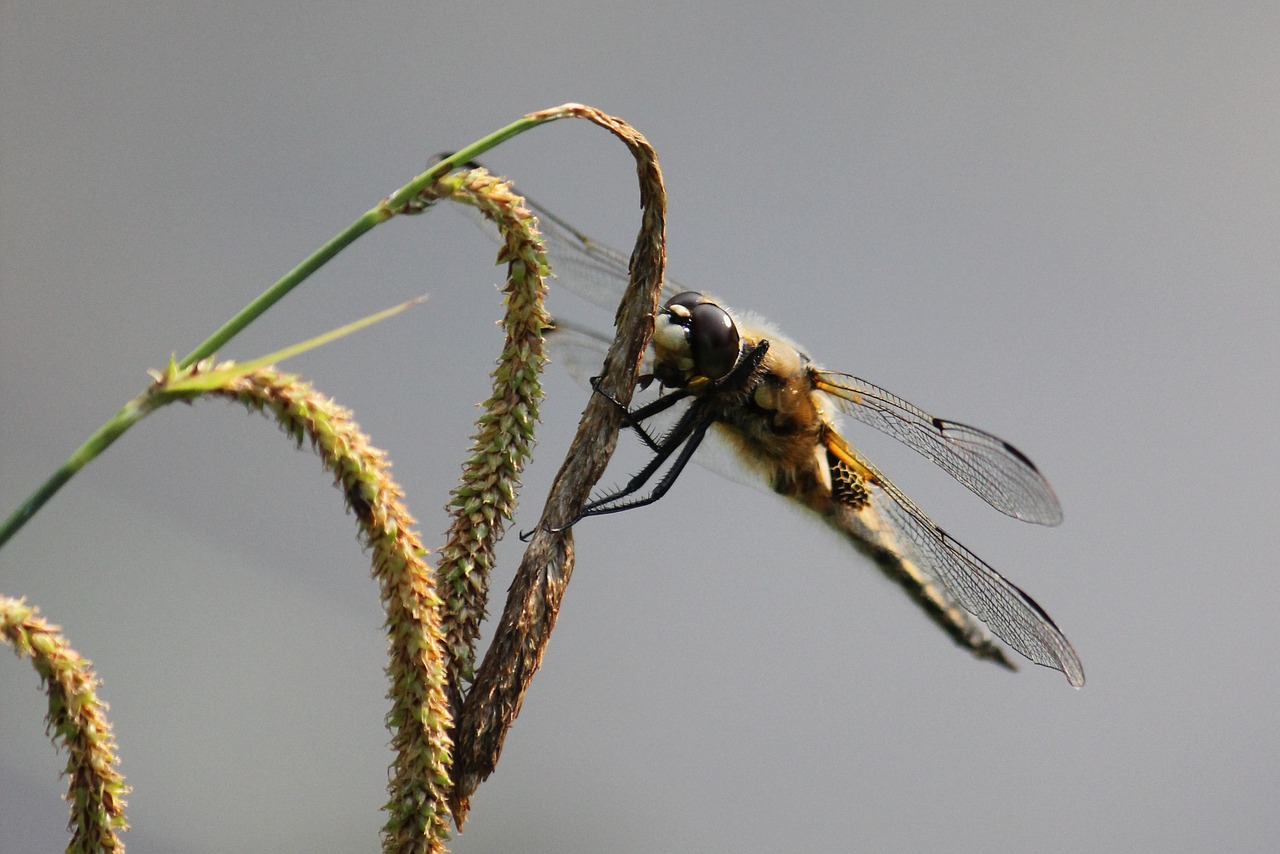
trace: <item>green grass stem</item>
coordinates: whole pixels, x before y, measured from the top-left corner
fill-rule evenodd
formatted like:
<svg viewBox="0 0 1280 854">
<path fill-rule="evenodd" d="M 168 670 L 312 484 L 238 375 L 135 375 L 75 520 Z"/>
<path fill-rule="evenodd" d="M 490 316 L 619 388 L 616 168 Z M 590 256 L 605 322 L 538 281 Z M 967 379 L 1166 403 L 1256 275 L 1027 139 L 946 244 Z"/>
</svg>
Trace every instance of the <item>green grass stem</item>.
<svg viewBox="0 0 1280 854">
<path fill-rule="evenodd" d="M 476 158 L 505 141 L 545 122 L 572 115 L 577 105 L 564 106 L 529 114 L 444 158 L 384 199 L 327 242 L 232 317 L 179 362 L 177 366 L 184 369 L 210 356 L 350 244 L 377 225 L 397 215 L 426 188 L 448 173 Z M 94 433 L 0 525 L 0 549 L 6 544 L 65 483 L 150 411 L 141 396 L 131 400 Z"/>
</svg>

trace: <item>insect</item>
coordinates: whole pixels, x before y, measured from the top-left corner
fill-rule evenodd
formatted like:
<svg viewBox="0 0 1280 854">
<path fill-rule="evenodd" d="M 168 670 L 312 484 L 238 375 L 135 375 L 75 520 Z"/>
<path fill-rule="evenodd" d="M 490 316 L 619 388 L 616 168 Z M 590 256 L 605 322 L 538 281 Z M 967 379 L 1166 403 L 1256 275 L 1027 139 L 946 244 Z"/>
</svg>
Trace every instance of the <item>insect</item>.
<svg viewBox="0 0 1280 854">
<path fill-rule="evenodd" d="M 1062 671 L 1073 687 L 1084 685 L 1083 667 L 1074 649 L 1046 612 L 1032 598 L 943 530 L 841 435 L 837 415 L 844 414 L 884 432 L 925 456 L 999 511 L 1021 520 L 1051 526 L 1062 520 L 1058 499 L 1029 458 L 1005 441 L 977 428 L 932 416 L 886 390 L 856 376 L 821 369 L 795 344 L 758 316 L 735 313 L 713 297 L 667 281 L 641 383 L 656 386 L 658 397 L 627 412 L 627 422 L 654 456 L 625 486 L 588 502 L 580 518 L 629 510 L 661 499 L 709 435 L 734 458 L 732 478 L 760 483 L 811 511 L 878 563 L 957 643 L 981 657 L 1014 667 L 992 633 L 1032 662 Z M 526 200 L 537 216 L 558 283 L 603 307 L 614 309 L 628 278 L 628 256 L 590 238 L 544 208 Z M 553 361 L 564 362 L 581 381 L 599 369 L 609 339 L 576 325 L 559 322 L 547 335 Z M 667 424 L 659 430 L 649 427 L 665 416 Z"/>
</svg>

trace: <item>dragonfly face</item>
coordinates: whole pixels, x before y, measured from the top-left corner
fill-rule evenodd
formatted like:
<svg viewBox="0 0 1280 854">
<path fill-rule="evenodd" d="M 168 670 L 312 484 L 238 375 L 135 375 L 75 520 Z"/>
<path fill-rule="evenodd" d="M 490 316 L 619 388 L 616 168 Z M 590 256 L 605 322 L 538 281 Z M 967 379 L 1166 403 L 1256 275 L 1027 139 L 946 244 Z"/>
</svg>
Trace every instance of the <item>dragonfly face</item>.
<svg viewBox="0 0 1280 854">
<path fill-rule="evenodd" d="M 773 490 L 800 499 L 820 484 L 829 491 L 832 484 L 821 447 L 834 418 L 829 401 L 814 388 L 810 360 L 794 345 L 779 334 L 740 320 L 705 294 L 686 291 L 669 299 L 657 317 L 653 342 L 653 377 L 666 387 L 700 398 L 695 408 L 701 418 L 710 420 L 718 435 L 730 444 L 739 460 L 752 462 Z"/>
<path fill-rule="evenodd" d="M 870 557 L 958 643 L 979 656 L 1013 667 L 992 633 L 1031 661 L 1062 671 L 1074 687 L 1084 685 L 1083 667 L 1067 639 L 1038 604 L 934 523 L 839 433 L 838 414 L 845 414 L 893 436 L 931 460 L 995 508 L 1018 519 L 1051 526 L 1061 522 L 1061 509 L 1050 487 L 1029 459 L 1010 444 L 979 429 L 933 416 L 868 381 L 819 368 L 792 342 L 755 316 L 737 314 L 707 295 L 667 282 L 669 296 L 655 321 L 650 370 L 641 383 L 660 385 L 657 398 L 628 412 L 628 423 L 655 455 L 623 488 L 593 500 L 583 509 L 582 518 L 644 506 L 664 496 L 705 438 L 717 441 L 737 460 L 733 478 L 753 480 L 808 508 Z M 588 237 L 533 203 L 559 284 L 612 309 L 627 281 L 627 256 Z M 563 362 L 580 380 L 597 373 L 609 340 L 570 324 L 560 324 L 548 335 L 553 361 Z M 674 422 L 655 437 L 650 426 L 663 413 L 676 413 Z"/>
</svg>

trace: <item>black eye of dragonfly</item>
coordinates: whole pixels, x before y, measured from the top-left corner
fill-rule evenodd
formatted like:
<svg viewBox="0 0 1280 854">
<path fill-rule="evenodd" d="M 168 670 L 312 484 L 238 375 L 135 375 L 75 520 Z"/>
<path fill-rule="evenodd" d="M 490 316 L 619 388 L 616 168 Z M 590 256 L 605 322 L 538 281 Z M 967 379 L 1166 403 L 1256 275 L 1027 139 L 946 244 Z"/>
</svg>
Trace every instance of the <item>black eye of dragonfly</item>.
<svg viewBox="0 0 1280 854">
<path fill-rule="evenodd" d="M 711 380 L 717 380 L 727 375 L 737 362 L 740 351 L 740 335 L 732 318 L 723 308 L 707 300 L 702 294 L 689 291 L 673 297 L 666 303 L 665 310 L 674 322 L 686 329 L 686 336 L 697 373 Z"/>
</svg>

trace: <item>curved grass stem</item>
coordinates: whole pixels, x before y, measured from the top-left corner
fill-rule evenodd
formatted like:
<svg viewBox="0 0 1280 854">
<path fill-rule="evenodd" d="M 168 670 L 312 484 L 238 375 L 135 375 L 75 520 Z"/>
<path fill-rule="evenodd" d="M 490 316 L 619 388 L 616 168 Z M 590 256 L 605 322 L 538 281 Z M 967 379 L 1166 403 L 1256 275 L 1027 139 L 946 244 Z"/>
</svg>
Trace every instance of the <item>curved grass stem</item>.
<svg viewBox="0 0 1280 854">
<path fill-rule="evenodd" d="M 442 159 L 388 196 L 320 247 L 283 277 L 244 307 L 176 364 L 181 368 L 187 368 L 210 356 L 350 244 L 377 225 L 404 211 L 406 206 L 441 177 L 505 141 L 543 123 L 575 114 L 581 105 L 568 104 L 529 114 Z M 80 470 L 96 457 L 146 414 L 135 410 L 140 398 L 134 398 L 97 430 L 0 525 L 0 549 Z"/>
</svg>

